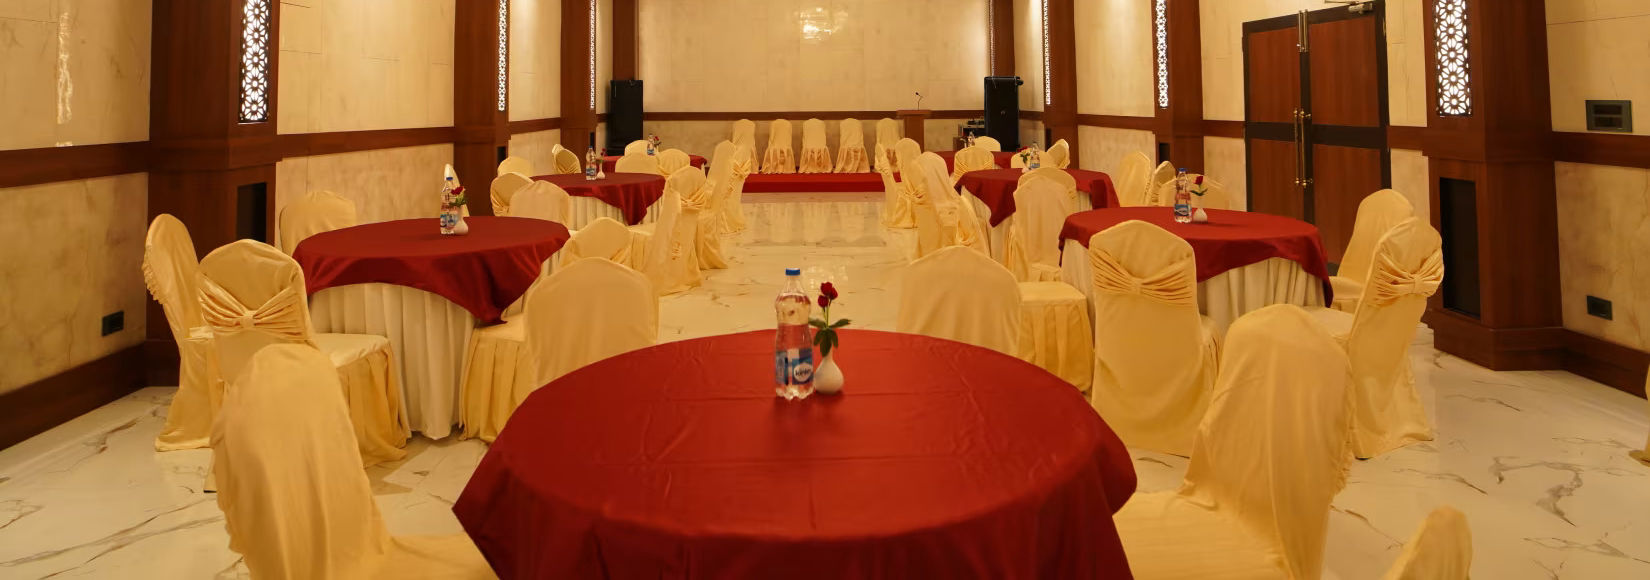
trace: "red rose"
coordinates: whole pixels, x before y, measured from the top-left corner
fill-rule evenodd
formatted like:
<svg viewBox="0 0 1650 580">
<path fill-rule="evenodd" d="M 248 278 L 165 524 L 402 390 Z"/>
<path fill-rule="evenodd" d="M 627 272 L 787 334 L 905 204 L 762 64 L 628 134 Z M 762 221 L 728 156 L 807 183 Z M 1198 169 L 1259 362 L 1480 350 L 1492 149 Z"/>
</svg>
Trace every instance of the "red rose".
<svg viewBox="0 0 1650 580">
<path fill-rule="evenodd" d="M 821 286 L 820 290 L 821 294 L 834 301 L 839 295 L 833 284 L 829 282 L 825 282 Z"/>
<path fill-rule="evenodd" d="M 1204 176 L 1202 175 L 1198 175 L 1195 179 L 1194 184 L 1197 185 L 1202 185 L 1204 181 Z"/>
<path fill-rule="evenodd" d="M 830 307 L 831 300 L 827 295 L 821 294 L 818 298 L 817 302 L 822 309 Z"/>
</svg>

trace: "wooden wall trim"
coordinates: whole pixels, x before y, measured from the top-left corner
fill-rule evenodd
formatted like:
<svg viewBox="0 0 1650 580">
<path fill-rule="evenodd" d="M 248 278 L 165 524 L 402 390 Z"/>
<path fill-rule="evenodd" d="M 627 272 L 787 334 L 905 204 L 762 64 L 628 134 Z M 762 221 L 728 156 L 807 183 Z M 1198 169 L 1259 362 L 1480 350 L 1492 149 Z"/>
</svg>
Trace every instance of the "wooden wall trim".
<svg viewBox="0 0 1650 580">
<path fill-rule="evenodd" d="M 1156 127 L 1156 118 L 1148 116 L 1127 116 L 1109 115 L 1077 114 L 1077 123 L 1082 126 L 1100 127 L 1107 128 L 1146 131 L 1154 131 Z"/>
<path fill-rule="evenodd" d="M 454 143 L 456 132 L 453 127 L 416 128 L 313 133 L 278 135 L 277 144 L 281 158 L 289 158 L 348 153 L 397 148 L 446 144 Z"/>
<path fill-rule="evenodd" d="M 853 118 L 863 120 L 875 120 L 883 118 L 898 118 L 895 110 L 879 110 L 877 111 L 777 111 L 715 112 L 657 112 L 651 111 L 644 113 L 644 121 L 733 121 L 744 119 L 755 121 L 768 121 L 780 119 L 786 119 L 795 121 L 816 118 L 829 121 Z M 973 119 L 983 117 L 983 110 L 966 109 L 962 110 L 933 110 L 930 119 Z"/>
<path fill-rule="evenodd" d="M 554 130 L 559 130 L 562 126 L 562 119 L 559 117 L 514 121 L 510 121 L 508 125 L 509 133 L 512 135 Z"/>
<path fill-rule="evenodd" d="M 1039 110 L 1021 110 L 1018 117 L 1022 120 L 1039 121 L 1039 122 L 1043 120 L 1043 111 Z"/>
<path fill-rule="evenodd" d="M 1241 121 L 1217 120 L 1206 120 L 1202 121 L 1202 132 L 1204 137 L 1216 137 L 1242 139 L 1245 138 L 1245 123 Z"/>
<path fill-rule="evenodd" d="M 150 143 L 138 142 L 0 151 L 0 188 L 18 187 L 144 172 L 148 171 Z"/>
<path fill-rule="evenodd" d="M 1387 126 L 1387 133 L 1388 148 L 1421 151 L 1425 143 L 1426 127 L 1404 126 Z"/>
<path fill-rule="evenodd" d="M 142 388 L 145 381 L 143 345 L 136 345 L 0 395 L 0 449 L 9 447 Z"/>
<path fill-rule="evenodd" d="M 988 9 L 990 26 L 988 52 L 987 56 L 989 69 L 994 76 L 1016 76 L 1016 30 L 1014 24 L 1014 0 L 989 0 Z"/>
<path fill-rule="evenodd" d="M 1573 331 L 1567 331 L 1563 367 L 1567 371 L 1642 398 L 1646 397 L 1645 386 L 1647 372 L 1650 368 L 1650 353 Z"/>
<path fill-rule="evenodd" d="M 1565 162 L 1650 169 L 1650 136 L 1639 135 L 1565 132 L 1554 132 L 1552 139 L 1555 160 Z"/>
<path fill-rule="evenodd" d="M 638 0 L 612 0 L 609 19 L 611 28 L 611 79 L 619 80 L 634 79 L 638 78 L 639 26 Z"/>
</svg>

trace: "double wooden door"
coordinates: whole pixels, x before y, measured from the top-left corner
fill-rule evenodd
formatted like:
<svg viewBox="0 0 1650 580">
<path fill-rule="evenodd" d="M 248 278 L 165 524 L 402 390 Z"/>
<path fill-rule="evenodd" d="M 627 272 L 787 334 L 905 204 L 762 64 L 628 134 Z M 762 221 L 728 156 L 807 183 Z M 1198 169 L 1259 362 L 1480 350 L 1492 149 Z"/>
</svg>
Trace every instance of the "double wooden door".
<svg viewBox="0 0 1650 580">
<path fill-rule="evenodd" d="M 1388 121 L 1383 5 L 1378 1 L 1244 23 L 1246 129 L 1249 210 L 1304 219 L 1319 226 L 1330 263 L 1339 263 L 1350 237 L 1358 205 L 1366 195 L 1390 186 L 1390 155 L 1385 138 Z"/>
</svg>

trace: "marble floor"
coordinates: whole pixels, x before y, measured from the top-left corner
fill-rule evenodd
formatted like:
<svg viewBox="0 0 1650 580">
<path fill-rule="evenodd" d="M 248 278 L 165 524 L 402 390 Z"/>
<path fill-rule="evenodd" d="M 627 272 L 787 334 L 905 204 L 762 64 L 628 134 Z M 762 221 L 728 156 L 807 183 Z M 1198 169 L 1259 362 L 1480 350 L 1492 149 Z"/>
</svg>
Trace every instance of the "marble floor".
<svg viewBox="0 0 1650 580">
<path fill-rule="evenodd" d="M 1474 537 L 1473 577 L 1489 579 L 1650 578 L 1650 469 L 1627 457 L 1650 429 L 1645 401 L 1563 372 L 1492 372 L 1431 349 L 1431 333 L 1423 329 L 1416 337 L 1413 361 L 1422 397 L 1435 421 L 1438 439 L 1353 465 L 1348 487 L 1334 500 L 1324 577 L 1351 580 L 1379 578 L 1428 511 L 1448 503 L 1466 512 Z M 172 388 L 152 386 L 0 453 L 0 578 L 236 578 L 248 575 L 237 555 L 228 550 L 224 522 L 213 495 L 201 492 L 209 451 L 153 452 L 152 441 L 162 426 Z M 831 279 L 844 294 L 837 311 L 862 328 L 893 329 L 902 255 L 898 244 L 876 247 L 785 246 L 752 244 L 731 251 L 732 269 L 710 272 L 703 287 L 662 300 L 661 341 L 767 328 L 784 266 L 802 266 L 811 283 Z M 487 448 L 480 441 L 414 439 L 405 460 L 368 470 L 388 529 L 397 534 L 460 533 L 450 507 Z M 1147 452 L 1134 453 L 1141 491 L 1172 490 L 1184 473 L 1186 460 Z"/>
</svg>

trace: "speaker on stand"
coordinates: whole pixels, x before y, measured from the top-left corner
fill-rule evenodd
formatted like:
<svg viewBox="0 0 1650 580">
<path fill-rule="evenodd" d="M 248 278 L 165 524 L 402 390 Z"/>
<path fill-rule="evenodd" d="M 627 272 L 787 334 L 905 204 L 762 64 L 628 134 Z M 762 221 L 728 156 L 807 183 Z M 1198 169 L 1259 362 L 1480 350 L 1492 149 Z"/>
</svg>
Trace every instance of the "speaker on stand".
<svg viewBox="0 0 1650 580">
<path fill-rule="evenodd" d="M 643 139 L 643 80 L 611 80 L 608 95 L 608 106 L 605 149 L 612 155 L 620 154 L 630 142 Z"/>
<path fill-rule="evenodd" d="M 984 78 L 985 86 L 985 134 L 999 141 L 1004 151 L 1014 151 L 1019 149 L 1019 118 L 1018 91 L 1023 82 L 1018 76 L 989 76 Z"/>
</svg>

